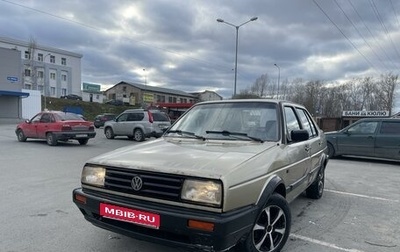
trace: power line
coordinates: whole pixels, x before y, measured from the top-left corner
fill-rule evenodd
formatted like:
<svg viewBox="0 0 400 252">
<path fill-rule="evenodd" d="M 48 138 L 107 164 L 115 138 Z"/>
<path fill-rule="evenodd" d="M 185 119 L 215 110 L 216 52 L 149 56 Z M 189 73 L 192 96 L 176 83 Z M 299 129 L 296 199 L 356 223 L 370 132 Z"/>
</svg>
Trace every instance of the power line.
<svg viewBox="0 0 400 252">
<path fill-rule="evenodd" d="M 351 1 L 352 0 L 349 0 L 349 2 L 352 7 L 354 11 L 357 15 L 370 35 L 375 41 L 375 42 L 378 46 L 383 52 L 388 60 L 392 63 L 395 68 L 397 68 L 396 64 L 389 56 L 387 52 L 384 47 L 383 48 L 377 39 L 373 34 L 372 32 L 364 21 L 360 14 L 355 7 Z"/>
<path fill-rule="evenodd" d="M 384 63 L 380 57 L 371 46 L 365 38 L 361 33 L 354 23 L 352 21 L 349 16 L 348 16 L 344 10 L 337 1 L 338 0 L 334 0 L 334 1 L 338 7 L 342 12 L 346 18 L 351 24 L 357 32 L 359 35 L 371 50 L 379 60 L 383 66 L 387 71 L 388 69 L 387 67 Z"/>
<path fill-rule="evenodd" d="M 313 0 L 313 1 L 315 4 L 320 10 L 328 19 L 338 30 L 346 39 L 353 47 L 365 60 L 368 64 L 378 72 L 375 68 L 374 66 L 368 59 L 356 46 L 344 33 L 340 28 L 329 16 L 316 1 L 317 0 Z"/>
</svg>

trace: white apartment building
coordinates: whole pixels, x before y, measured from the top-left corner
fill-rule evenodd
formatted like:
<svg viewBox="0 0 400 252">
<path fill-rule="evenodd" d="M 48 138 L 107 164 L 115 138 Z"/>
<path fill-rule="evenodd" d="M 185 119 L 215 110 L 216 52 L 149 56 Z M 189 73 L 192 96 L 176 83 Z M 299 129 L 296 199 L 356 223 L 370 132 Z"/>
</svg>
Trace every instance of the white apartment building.
<svg viewBox="0 0 400 252">
<path fill-rule="evenodd" d="M 22 78 L 21 80 L 23 89 L 32 90 L 39 90 L 42 95 L 50 97 L 58 97 L 69 94 L 75 94 L 81 96 L 81 61 L 82 55 L 80 54 L 55 48 L 40 45 L 31 41 L 21 41 L 3 37 L 0 37 L 0 48 L 12 49 L 21 52 L 21 58 Z"/>
</svg>

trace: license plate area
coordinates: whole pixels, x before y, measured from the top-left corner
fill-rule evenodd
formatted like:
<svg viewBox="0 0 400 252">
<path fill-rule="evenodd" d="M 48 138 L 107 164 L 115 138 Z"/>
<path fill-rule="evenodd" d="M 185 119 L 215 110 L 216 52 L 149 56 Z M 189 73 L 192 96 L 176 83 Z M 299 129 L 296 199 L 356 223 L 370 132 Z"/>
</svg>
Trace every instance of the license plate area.
<svg viewBox="0 0 400 252">
<path fill-rule="evenodd" d="M 77 134 L 76 137 L 78 138 L 82 138 L 87 137 L 87 134 Z"/>
<path fill-rule="evenodd" d="M 145 211 L 128 208 L 123 207 L 104 203 L 100 203 L 100 215 L 105 218 L 113 219 L 125 222 L 128 222 L 148 227 L 156 229 L 159 229 L 160 225 L 160 215 L 153 213 Z"/>
</svg>

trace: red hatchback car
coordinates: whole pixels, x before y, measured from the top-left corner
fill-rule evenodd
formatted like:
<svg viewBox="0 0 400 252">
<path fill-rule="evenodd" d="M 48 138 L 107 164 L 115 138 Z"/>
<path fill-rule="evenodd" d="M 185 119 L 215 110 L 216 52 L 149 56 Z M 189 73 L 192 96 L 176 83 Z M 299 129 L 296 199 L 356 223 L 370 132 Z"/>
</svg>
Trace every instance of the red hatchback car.
<svg viewBox="0 0 400 252">
<path fill-rule="evenodd" d="M 43 111 L 34 116 L 31 120 L 26 120 L 25 122 L 18 124 L 15 131 L 19 142 L 25 142 L 27 138 L 46 139 L 48 145 L 54 146 L 57 145 L 58 141 L 67 141 L 71 139 L 77 140 L 81 145 L 85 145 L 90 138 L 94 138 L 96 134 L 93 123 L 89 121 L 85 121 L 83 118 L 76 114 L 67 112 L 57 111 Z"/>
</svg>

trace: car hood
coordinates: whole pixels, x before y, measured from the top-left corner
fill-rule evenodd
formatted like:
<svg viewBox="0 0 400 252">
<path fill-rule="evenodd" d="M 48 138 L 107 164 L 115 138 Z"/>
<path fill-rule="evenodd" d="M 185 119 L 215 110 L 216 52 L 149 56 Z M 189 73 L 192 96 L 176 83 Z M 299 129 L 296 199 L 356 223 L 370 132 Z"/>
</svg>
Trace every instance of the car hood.
<svg viewBox="0 0 400 252">
<path fill-rule="evenodd" d="M 263 143 L 247 141 L 205 141 L 192 139 L 188 140 L 160 138 L 160 139 L 151 141 L 118 149 L 91 159 L 87 163 L 109 166 L 136 169 L 182 175 L 194 176 L 218 179 L 232 172 L 243 163 L 251 159 L 260 153 L 276 145 L 276 142 L 267 142 Z"/>
</svg>

